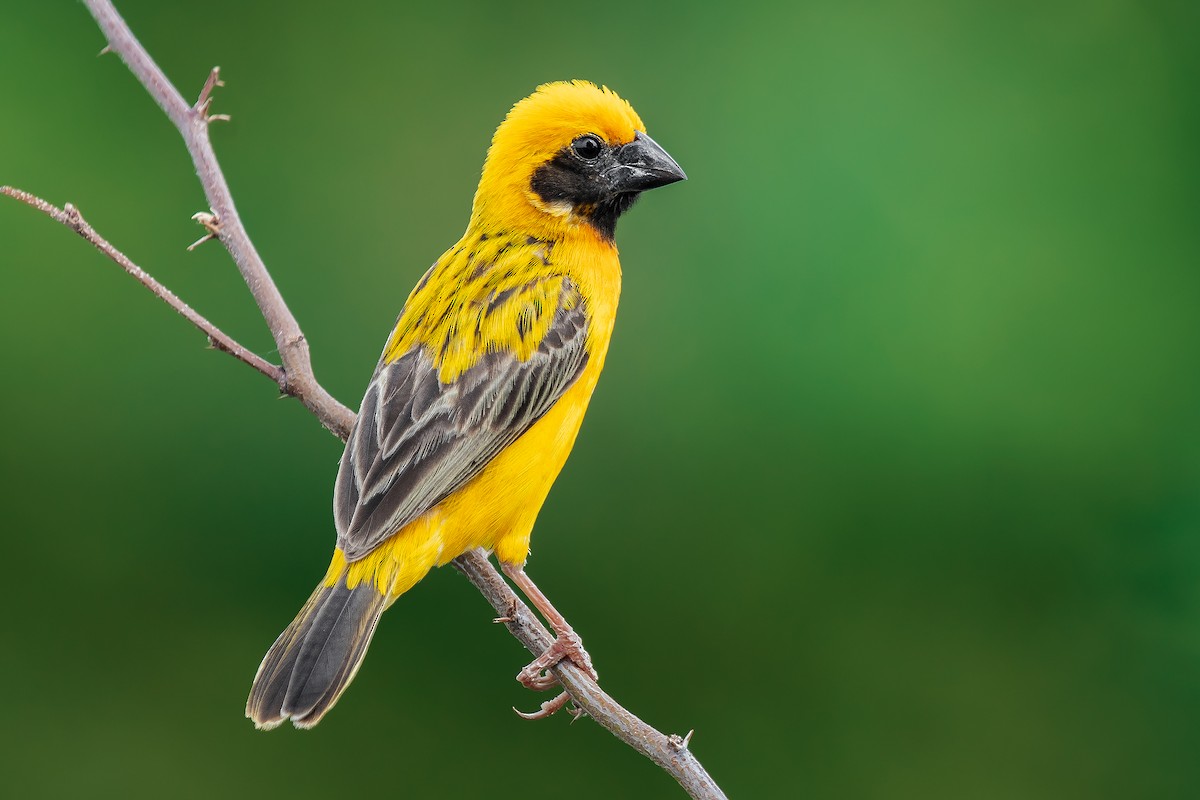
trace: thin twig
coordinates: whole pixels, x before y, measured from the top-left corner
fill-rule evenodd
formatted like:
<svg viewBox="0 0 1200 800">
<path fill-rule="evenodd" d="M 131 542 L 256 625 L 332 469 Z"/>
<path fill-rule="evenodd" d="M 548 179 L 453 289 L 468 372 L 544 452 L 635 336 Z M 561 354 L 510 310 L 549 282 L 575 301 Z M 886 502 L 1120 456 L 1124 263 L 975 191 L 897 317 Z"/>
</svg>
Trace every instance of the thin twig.
<svg viewBox="0 0 1200 800">
<path fill-rule="evenodd" d="M 245 363 L 269 378 L 283 389 L 286 380 L 284 369 L 267 361 L 238 343 L 193 309 L 170 290 L 130 260 L 127 256 L 112 245 L 90 226 L 75 207 L 68 203 L 61 209 L 42 199 L 23 191 L 6 186 L 0 186 L 0 194 L 7 195 L 43 212 L 56 221 L 73 230 L 121 267 L 155 295 L 206 334 L 213 347 Z"/>
<path fill-rule="evenodd" d="M 213 68 L 195 106 L 189 106 L 136 39 L 109 0 L 83 0 L 108 38 L 107 50 L 118 54 L 180 131 L 191 154 L 212 211 L 213 232 L 232 255 L 262 313 L 280 351 L 283 368 L 267 363 L 226 336 L 99 236 L 70 205 L 63 210 L 24 192 L 4 187 L 3 193 L 24 201 L 79 233 L 212 338 L 216 346 L 246 362 L 276 382 L 284 393 L 297 397 L 325 427 L 345 441 L 353 425 L 355 414 L 332 397 L 314 378 L 306 340 L 244 229 L 209 141 L 207 124 L 222 115 L 208 116 L 213 90 L 221 84 L 218 70 Z M 691 736 L 663 735 L 621 706 L 575 665 L 565 661 L 552 669 L 573 703 L 621 740 L 669 772 L 692 797 L 701 800 L 724 800 L 724 794 L 689 750 Z M 554 638 L 480 551 L 469 551 L 452 562 L 486 598 L 514 636 L 534 655 L 542 654 Z"/>
<path fill-rule="evenodd" d="M 84 0 L 108 40 L 108 47 L 122 59 L 178 129 L 192 158 L 212 212 L 221 222 L 219 238 L 234 259 L 274 338 L 285 372 L 284 393 L 295 397 L 317 416 L 324 426 L 344 440 L 353 424 L 354 413 L 334 398 L 315 380 L 307 341 L 246 232 L 211 144 L 208 129 L 211 120 L 208 113 L 214 89 L 221 85 L 218 68 L 213 68 L 195 105 L 189 105 L 138 41 L 109 0 Z"/>
</svg>

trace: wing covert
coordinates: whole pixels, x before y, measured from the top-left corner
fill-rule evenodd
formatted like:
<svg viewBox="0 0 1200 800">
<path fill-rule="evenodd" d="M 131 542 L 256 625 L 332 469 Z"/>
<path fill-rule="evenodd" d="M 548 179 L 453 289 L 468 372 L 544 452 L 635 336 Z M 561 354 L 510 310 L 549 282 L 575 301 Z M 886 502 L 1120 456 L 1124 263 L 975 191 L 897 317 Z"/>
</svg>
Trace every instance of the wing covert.
<svg viewBox="0 0 1200 800">
<path fill-rule="evenodd" d="M 417 345 L 390 363 L 380 363 L 368 388 L 341 461 L 335 487 L 334 506 L 339 546 L 350 561 L 363 557 L 387 537 L 420 516 L 478 474 L 503 449 L 514 442 L 542 417 L 577 379 L 588 361 L 585 343 L 588 323 L 584 303 L 570 280 L 563 277 L 559 301 L 547 331 L 528 359 L 522 361 L 511 350 L 490 349 L 450 383 L 441 383 L 438 367 L 424 346 Z"/>
</svg>

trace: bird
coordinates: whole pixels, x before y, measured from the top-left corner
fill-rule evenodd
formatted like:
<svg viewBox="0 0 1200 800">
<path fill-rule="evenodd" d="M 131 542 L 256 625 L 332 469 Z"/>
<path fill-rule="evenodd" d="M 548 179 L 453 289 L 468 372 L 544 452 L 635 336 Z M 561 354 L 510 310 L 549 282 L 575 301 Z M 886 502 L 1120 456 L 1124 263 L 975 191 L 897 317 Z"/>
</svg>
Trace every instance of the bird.
<svg viewBox="0 0 1200 800">
<path fill-rule="evenodd" d="M 271 729 L 289 720 L 298 728 L 312 728 L 335 705 L 358 671 L 383 611 L 432 570 L 475 548 L 494 553 L 502 570 L 538 609 L 555 633 L 555 642 L 517 676 L 525 685 L 543 690 L 554 683 L 545 670 L 566 658 L 597 677 L 578 636 L 524 571 L 534 522 L 572 448 L 606 358 L 620 294 L 621 270 L 614 238 L 617 221 L 643 192 L 687 179 L 677 162 L 650 137 L 634 108 L 614 91 L 581 79 L 544 84 L 512 106 L 491 140 L 465 233 L 421 278 L 405 302 L 368 385 L 340 462 L 334 488 L 335 550 L 326 573 L 304 606 L 267 652 L 254 679 L 245 712 L 258 729 Z"/>
</svg>

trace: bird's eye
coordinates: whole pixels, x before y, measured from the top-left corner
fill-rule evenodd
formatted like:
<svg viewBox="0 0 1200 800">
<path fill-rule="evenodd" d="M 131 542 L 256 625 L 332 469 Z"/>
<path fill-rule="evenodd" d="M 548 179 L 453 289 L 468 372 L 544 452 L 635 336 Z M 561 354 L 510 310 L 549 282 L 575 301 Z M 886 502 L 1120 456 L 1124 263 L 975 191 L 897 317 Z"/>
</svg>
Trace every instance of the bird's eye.
<svg viewBox="0 0 1200 800">
<path fill-rule="evenodd" d="M 602 144 L 599 138 L 592 134 L 588 134 L 580 137 L 573 142 L 572 147 L 575 153 L 580 157 L 589 161 L 594 160 L 599 157 L 602 149 Z"/>
</svg>

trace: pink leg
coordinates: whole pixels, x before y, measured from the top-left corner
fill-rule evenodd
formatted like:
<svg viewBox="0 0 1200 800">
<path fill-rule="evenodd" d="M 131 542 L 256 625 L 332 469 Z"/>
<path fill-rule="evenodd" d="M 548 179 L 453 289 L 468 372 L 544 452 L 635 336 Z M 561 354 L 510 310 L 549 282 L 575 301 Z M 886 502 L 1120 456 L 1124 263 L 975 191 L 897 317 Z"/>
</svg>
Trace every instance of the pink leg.
<svg viewBox="0 0 1200 800">
<path fill-rule="evenodd" d="M 523 564 L 518 565 L 501 562 L 501 567 L 504 572 L 539 611 L 556 634 L 556 640 L 544 653 L 528 665 L 518 674 L 517 679 L 528 688 L 540 691 L 551 687 L 558 681 L 547 671 L 564 659 L 568 659 L 585 672 L 594 680 L 599 680 L 588 653 L 583 648 L 581 640 L 571 627 L 524 571 Z"/>
</svg>

